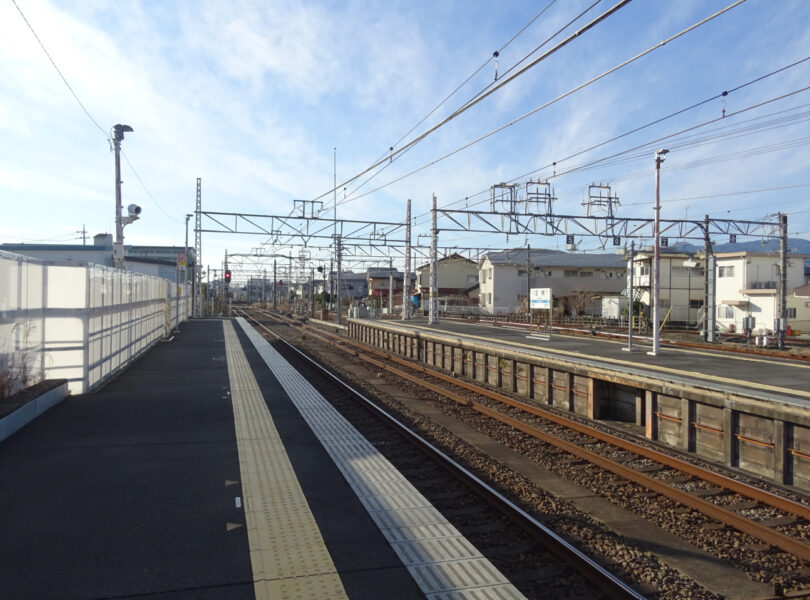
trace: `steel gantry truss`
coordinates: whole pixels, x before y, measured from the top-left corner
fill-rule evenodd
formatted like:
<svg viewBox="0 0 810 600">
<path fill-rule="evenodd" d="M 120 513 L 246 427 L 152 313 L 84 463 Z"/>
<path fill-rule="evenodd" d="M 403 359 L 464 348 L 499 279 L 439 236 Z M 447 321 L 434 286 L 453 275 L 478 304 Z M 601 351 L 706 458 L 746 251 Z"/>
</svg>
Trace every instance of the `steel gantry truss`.
<svg viewBox="0 0 810 600">
<path fill-rule="evenodd" d="M 523 212 L 513 210 L 509 212 L 450 209 L 438 208 L 434 196 L 431 212 L 431 263 L 435 265 L 436 259 L 435 251 L 440 231 L 512 235 L 543 235 L 548 236 L 565 235 L 568 247 L 575 247 L 576 236 L 597 238 L 603 250 L 609 241 L 613 247 L 620 247 L 624 240 L 640 238 L 660 240 L 660 246 L 667 246 L 670 237 L 682 240 L 698 240 L 703 242 L 707 264 L 705 269 L 703 334 L 706 341 L 715 342 L 714 324 L 714 260 L 711 237 L 723 235 L 736 242 L 736 236 L 744 236 L 780 239 L 779 325 L 778 329 L 779 346 L 783 348 L 786 313 L 787 281 L 787 215 L 775 214 L 775 220 L 753 221 L 710 218 L 707 214 L 703 220 L 679 219 L 661 219 L 647 218 L 628 218 L 614 216 L 613 207 L 619 202 L 606 185 L 606 195 L 597 190 L 594 202 L 594 186 L 590 186 L 588 208 L 605 208 L 606 215 L 556 215 L 549 212 L 531 213 L 527 202 Z M 516 187 L 500 184 L 493 186 L 492 208 L 499 202 L 505 202 L 513 209 L 522 205 L 515 196 Z M 431 300 L 429 322 L 438 323 L 438 313 Z M 431 278 L 431 299 L 435 293 L 435 282 Z M 440 217 L 446 219 L 441 227 L 437 221 Z M 550 194 L 547 206 L 552 206 Z"/>
<path fill-rule="evenodd" d="M 345 242 L 362 243 L 383 246 L 390 244 L 404 245 L 406 224 L 402 222 L 375 222 L 345 219 L 329 219 L 317 216 L 281 215 L 270 215 L 212 211 L 202 210 L 201 214 L 206 220 L 201 232 L 208 233 L 223 233 L 266 236 L 273 239 L 273 243 L 284 245 L 308 245 L 311 240 L 324 239 L 333 239 L 336 234 Z"/>
<path fill-rule="evenodd" d="M 515 235 L 578 235 L 598 238 L 604 247 L 609 242 L 616 246 L 621 245 L 621 240 L 632 238 L 652 238 L 654 218 L 631 218 L 611 216 L 591 216 L 511 213 L 468 210 L 457 210 L 437 208 L 437 217 L 446 219 L 449 225 L 443 224 L 438 228 L 442 231 Z M 660 219 L 660 234 L 679 239 L 703 241 L 707 235 L 712 236 L 716 235 L 764 237 L 778 238 L 780 234 L 780 221 L 749 221 L 718 219 L 707 217 L 702 220 L 680 219 Z"/>
</svg>

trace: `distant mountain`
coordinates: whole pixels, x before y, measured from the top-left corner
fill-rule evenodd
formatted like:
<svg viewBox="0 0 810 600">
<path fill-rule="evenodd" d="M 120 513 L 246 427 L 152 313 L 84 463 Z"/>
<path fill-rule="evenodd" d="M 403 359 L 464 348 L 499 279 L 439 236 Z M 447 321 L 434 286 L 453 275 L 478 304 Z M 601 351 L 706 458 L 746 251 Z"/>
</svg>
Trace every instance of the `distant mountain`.
<svg viewBox="0 0 810 600">
<path fill-rule="evenodd" d="M 744 242 L 717 244 L 713 244 L 713 250 L 717 253 L 749 251 L 750 252 L 779 252 L 779 239 L 770 239 L 756 240 Z M 788 238 L 788 252 L 798 254 L 806 254 L 810 255 L 810 240 L 798 238 Z M 698 252 L 702 252 L 703 246 L 690 243 L 678 242 L 675 244 L 670 243 L 670 247 L 687 253 Z"/>
<path fill-rule="evenodd" d="M 714 244 L 713 249 L 715 253 L 737 252 L 747 251 L 752 252 L 779 252 L 779 239 L 770 239 L 756 240 L 734 243 Z M 810 255 L 810 240 L 798 238 L 788 238 L 787 248 L 789 253 Z M 682 242 L 676 242 L 678 243 L 669 245 L 679 251 L 686 253 L 695 253 L 703 251 L 703 246 Z M 806 270 L 810 268 L 810 258 L 805 260 Z"/>
<path fill-rule="evenodd" d="M 779 252 L 779 240 L 770 238 L 769 239 L 755 240 L 745 242 L 718 244 L 713 246 L 715 252 L 732 252 L 739 251 L 762 252 Z M 810 255 L 810 240 L 798 238 L 788 238 L 787 248 L 789 253 L 802 254 L 806 254 Z"/>
</svg>

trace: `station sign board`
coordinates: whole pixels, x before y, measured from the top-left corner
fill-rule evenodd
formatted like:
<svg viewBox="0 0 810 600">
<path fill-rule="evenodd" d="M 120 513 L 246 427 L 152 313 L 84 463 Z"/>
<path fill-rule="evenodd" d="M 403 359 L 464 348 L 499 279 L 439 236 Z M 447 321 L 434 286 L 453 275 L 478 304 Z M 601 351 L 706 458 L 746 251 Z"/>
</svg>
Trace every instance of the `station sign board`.
<svg viewBox="0 0 810 600">
<path fill-rule="evenodd" d="M 551 298 L 552 300 L 551 288 L 532 288 L 530 291 L 530 309 L 551 309 Z"/>
</svg>

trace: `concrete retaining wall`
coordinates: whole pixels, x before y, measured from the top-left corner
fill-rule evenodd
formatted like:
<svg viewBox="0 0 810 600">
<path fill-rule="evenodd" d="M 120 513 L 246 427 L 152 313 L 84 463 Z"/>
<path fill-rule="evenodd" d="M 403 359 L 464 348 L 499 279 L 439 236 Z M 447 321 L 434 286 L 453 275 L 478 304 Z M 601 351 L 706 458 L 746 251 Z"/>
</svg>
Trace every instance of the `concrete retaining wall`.
<svg viewBox="0 0 810 600">
<path fill-rule="evenodd" d="M 447 333 L 407 330 L 389 324 L 358 320 L 348 320 L 348 336 L 357 340 L 466 377 L 556 408 L 594 419 L 611 419 L 636 425 L 646 437 L 707 459 L 752 473 L 779 483 L 810 490 L 810 412 L 790 403 L 773 402 L 713 387 L 702 381 L 689 384 L 667 382 L 649 374 L 637 375 L 604 367 L 595 367 L 565 359 L 536 356 L 507 348 L 491 346 Z"/>
</svg>

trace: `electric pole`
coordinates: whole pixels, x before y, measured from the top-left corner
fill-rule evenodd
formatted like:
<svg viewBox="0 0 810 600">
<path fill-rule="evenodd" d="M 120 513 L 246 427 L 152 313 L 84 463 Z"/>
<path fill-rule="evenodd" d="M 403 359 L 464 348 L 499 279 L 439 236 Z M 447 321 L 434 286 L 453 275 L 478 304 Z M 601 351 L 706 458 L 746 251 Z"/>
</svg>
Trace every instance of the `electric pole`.
<svg viewBox="0 0 810 600">
<path fill-rule="evenodd" d="M 655 154 L 655 204 L 654 227 L 653 272 L 652 306 L 653 344 L 652 350 L 648 354 L 653 355 L 657 355 L 660 350 L 659 312 L 660 294 L 660 179 L 660 166 L 664 161 L 668 150 L 664 149 L 658 149 Z"/>
<path fill-rule="evenodd" d="M 437 264 L 438 260 L 437 256 L 438 250 L 437 205 L 436 194 L 432 194 L 431 222 L 430 265 L 431 263 L 430 280 L 429 303 L 429 314 L 428 323 L 434 325 L 439 323 L 438 312 Z"/>
<path fill-rule="evenodd" d="M 115 269 L 123 269 L 124 263 L 123 234 L 122 211 L 121 175 L 120 170 L 120 150 L 121 142 L 124 138 L 124 133 L 134 131 L 129 125 L 116 124 L 113 128 L 113 137 L 115 168 L 115 217 L 116 235 L 113 247 L 113 260 Z"/>
</svg>

